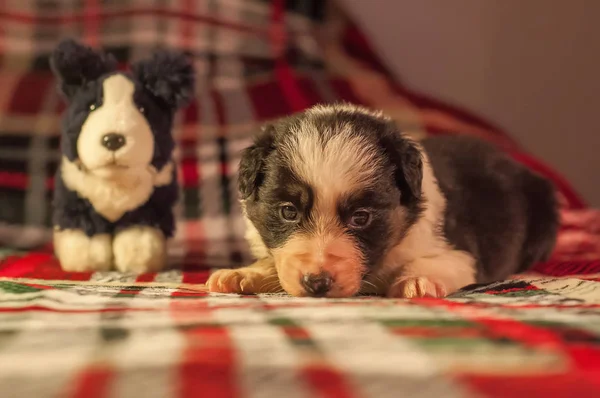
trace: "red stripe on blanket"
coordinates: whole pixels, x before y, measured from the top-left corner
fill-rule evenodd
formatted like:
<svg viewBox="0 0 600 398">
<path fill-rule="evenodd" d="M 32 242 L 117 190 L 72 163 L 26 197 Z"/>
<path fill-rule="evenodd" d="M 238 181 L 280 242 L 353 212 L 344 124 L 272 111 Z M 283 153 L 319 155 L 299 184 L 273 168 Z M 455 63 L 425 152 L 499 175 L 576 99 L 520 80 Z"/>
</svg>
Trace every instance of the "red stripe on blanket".
<svg viewBox="0 0 600 398">
<path fill-rule="evenodd" d="M 197 100 L 193 100 L 187 107 L 182 110 L 183 120 L 183 125 L 194 125 L 199 123 L 200 118 L 199 120 L 198 104 Z"/>
<path fill-rule="evenodd" d="M 181 398 L 189 398 L 203 396 L 215 398 L 234 398 L 238 396 L 238 381 L 235 376 L 235 350 L 231 343 L 227 330 L 222 327 L 197 327 L 199 328 L 183 331 L 187 341 L 187 347 L 183 355 L 180 371 Z"/>
<path fill-rule="evenodd" d="M 0 188 L 5 188 L 21 190 L 27 190 L 29 183 L 29 175 L 25 173 L 15 172 L 0 171 Z M 46 179 L 45 184 L 46 189 L 49 190 L 53 189 L 53 178 L 51 177 Z"/>
<path fill-rule="evenodd" d="M 30 278 L 50 280 L 60 280 L 85 281 L 90 279 L 91 272 L 66 272 L 62 270 L 58 261 L 51 253 L 31 252 L 21 257 L 11 257 L 9 262 L 5 260 L 0 263 L 0 277 L 26 278 Z"/>
<path fill-rule="evenodd" d="M 198 163 L 195 157 L 187 157 L 181 161 L 181 182 L 183 188 L 199 188 L 198 169 Z"/>
<path fill-rule="evenodd" d="M 494 375 L 490 376 L 482 375 L 465 375 L 457 377 L 469 385 L 478 392 L 486 397 L 493 398 L 502 398 L 519 396 L 534 397 L 556 398 L 563 397 L 591 397 L 600 395 L 600 390 L 584 378 L 579 375 L 573 374 L 548 374 L 550 375 L 530 376 L 510 376 Z"/>
<path fill-rule="evenodd" d="M 545 275 L 556 276 L 581 275 L 600 273 L 600 260 L 595 261 L 562 261 L 538 263 L 532 269 L 532 271 L 539 272 Z"/>
<path fill-rule="evenodd" d="M 308 383 L 316 390 L 314 395 L 310 396 L 326 398 L 348 398 L 356 396 L 352 393 L 351 388 L 340 373 L 331 368 L 317 365 L 310 365 L 303 368 L 301 371 Z"/>
<path fill-rule="evenodd" d="M 200 126 L 198 126 L 195 133 L 186 142 L 190 149 L 187 153 L 182 167 L 183 175 L 183 211 L 186 218 L 195 220 L 186 223 L 178 228 L 183 229 L 183 238 L 188 244 L 185 245 L 186 250 L 182 260 L 184 264 L 197 256 L 201 261 L 205 255 L 203 247 L 196 247 L 189 244 L 189 242 L 202 241 L 205 233 L 203 224 L 201 220 L 201 210 L 203 205 L 201 194 L 203 188 L 202 179 L 203 178 L 202 163 L 198 156 L 197 149 L 197 138 L 201 133 Z M 200 114 L 202 110 L 198 102 L 196 111 Z M 186 7 L 192 5 L 185 3 Z"/>
<path fill-rule="evenodd" d="M 281 117 L 292 112 L 280 85 L 275 82 L 268 82 L 264 83 L 257 83 L 247 88 L 248 95 L 258 121 L 263 121 Z"/>
<path fill-rule="evenodd" d="M 190 20 L 184 20 L 181 24 L 181 28 L 180 32 L 181 38 L 181 44 L 183 48 L 189 48 L 194 39 L 193 31 L 194 23 Z M 181 0 L 180 3 L 181 12 L 187 15 L 194 15 L 194 0 Z"/>
<path fill-rule="evenodd" d="M 96 47 L 99 45 L 100 21 L 101 8 L 100 8 L 98 0 L 86 0 L 84 3 L 84 8 L 83 10 L 84 14 L 83 35 L 84 39 L 90 46 Z"/>
<path fill-rule="evenodd" d="M 154 282 L 155 276 L 156 278 L 156 273 L 146 273 L 148 274 L 144 274 L 137 276 L 136 281 L 137 282 Z"/>
<path fill-rule="evenodd" d="M 443 307 L 485 327 L 488 333 L 497 338 L 504 338 L 518 342 L 528 346 L 543 350 L 549 350 L 564 353 L 570 357 L 572 369 L 569 371 L 572 376 L 587 382 L 588 386 L 594 386 L 595 392 L 600 393 L 600 380 L 597 376 L 600 372 L 600 347 L 584 346 L 562 340 L 559 334 L 547 328 L 539 327 L 512 319 L 506 318 L 494 318 L 466 303 L 453 302 L 442 299 L 415 299 L 414 302 L 422 305 L 436 307 Z"/>
<path fill-rule="evenodd" d="M 305 97 L 298 85 L 298 80 L 295 76 L 293 70 L 289 66 L 284 59 L 280 59 L 276 62 L 275 73 L 282 90 L 292 109 L 292 112 L 299 112 L 311 106 L 311 104 Z"/>
<path fill-rule="evenodd" d="M 0 307 L 0 313 L 10 313 L 33 312 L 48 312 L 72 314 L 108 313 L 135 312 L 139 312 L 154 311 L 154 308 L 132 308 L 128 307 L 116 308 L 107 308 L 84 310 L 62 309 L 50 308 L 37 305 L 30 305 L 32 306 L 16 307 Z"/>
<path fill-rule="evenodd" d="M 108 392 L 108 388 L 111 381 L 113 379 L 114 373 L 111 369 L 105 366 L 94 366 L 83 371 L 74 382 L 74 388 L 73 393 L 68 396 L 75 398 L 100 398 L 109 396 Z"/>
<path fill-rule="evenodd" d="M 288 103 L 291 107 L 292 112 L 299 112 L 309 107 L 310 103 L 305 97 L 298 85 L 298 79 L 287 62 L 285 51 L 285 45 L 287 33 L 285 30 L 285 0 L 273 0 L 271 8 L 272 12 L 271 16 L 270 37 L 271 45 L 273 49 L 273 53 L 277 55 L 277 59 L 275 63 L 275 76 Z"/>
<path fill-rule="evenodd" d="M 33 115 L 39 114 L 46 95 L 49 91 L 51 84 L 53 84 L 53 79 L 52 74 L 38 71 L 34 71 L 27 74 L 23 75 L 16 87 L 14 89 L 14 93 L 8 110 L 10 114 Z M 31 93 L 38 93 L 38 95 L 31 95 Z"/>
<path fill-rule="evenodd" d="M 343 374 L 330 365 L 323 357 L 321 360 L 306 364 L 301 365 L 300 373 L 311 387 L 315 390 L 315 394 L 310 395 L 326 398 L 342 398 L 353 397 L 354 395 L 348 382 L 344 379 Z M 291 341 L 293 343 L 300 341 L 310 341 L 310 334 L 305 328 L 298 326 L 286 326 L 281 329 Z"/>
<path fill-rule="evenodd" d="M 98 13 L 97 17 L 101 23 L 105 23 L 110 20 L 117 19 L 129 18 L 133 17 L 138 18 L 152 16 L 170 19 L 188 20 L 195 23 L 201 23 L 229 29 L 236 31 L 254 34 L 260 36 L 268 36 L 270 32 L 265 29 L 256 26 L 241 24 L 237 22 L 219 19 L 205 15 L 173 11 L 172 9 L 159 7 L 151 8 L 131 8 L 118 11 L 103 11 Z M 47 25 L 57 25 L 64 24 L 81 23 L 86 21 L 86 13 L 71 13 L 63 15 L 51 16 L 34 14 L 22 12 L 14 12 L 0 11 L 0 20 L 7 20 L 13 23 L 31 24 L 36 25 L 42 24 Z"/>
<path fill-rule="evenodd" d="M 184 269 L 182 282 L 190 284 L 204 284 L 207 280 L 210 274 L 210 270 L 206 269 L 207 270 L 198 270 L 198 265 L 184 265 Z"/>
<path fill-rule="evenodd" d="M 32 255 L 28 255 L 34 257 L 28 260 L 30 261 L 23 261 L 23 257 L 11 256 L 5 259 L 0 262 L 0 277 L 11 277 L 15 278 L 22 277 L 26 274 L 34 272 L 37 266 L 40 261 L 46 261 L 45 257 L 41 258 L 39 256 Z"/>
</svg>

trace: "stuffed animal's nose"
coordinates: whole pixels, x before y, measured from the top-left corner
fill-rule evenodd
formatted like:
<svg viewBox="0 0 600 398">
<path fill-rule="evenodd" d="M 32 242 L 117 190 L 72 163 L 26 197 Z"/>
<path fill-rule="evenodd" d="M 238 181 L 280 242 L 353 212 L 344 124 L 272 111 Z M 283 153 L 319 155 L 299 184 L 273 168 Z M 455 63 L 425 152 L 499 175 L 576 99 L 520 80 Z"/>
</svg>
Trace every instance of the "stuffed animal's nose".
<svg viewBox="0 0 600 398">
<path fill-rule="evenodd" d="M 323 296 L 331 289 L 332 283 L 332 279 L 331 275 L 325 272 L 318 274 L 305 274 L 302 279 L 301 282 L 307 293 L 313 296 Z"/>
<path fill-rule="evenodd" d="M 106 148 L 111 151 L 116 151 L 125 145 L 126 141 L 125 136 L 121 134 L 114 133 L 110 133 L 102 136 L 102 145 Z"/>
</svg>

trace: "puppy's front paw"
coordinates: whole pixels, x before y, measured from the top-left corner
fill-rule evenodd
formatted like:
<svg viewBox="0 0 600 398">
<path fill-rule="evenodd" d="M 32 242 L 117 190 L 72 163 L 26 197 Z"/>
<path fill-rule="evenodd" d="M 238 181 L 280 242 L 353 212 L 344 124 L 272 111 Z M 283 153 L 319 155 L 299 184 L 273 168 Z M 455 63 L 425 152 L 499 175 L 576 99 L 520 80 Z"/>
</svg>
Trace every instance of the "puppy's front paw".
<svg viewBox="0 0 600 398">
<path fill-rule="evenodd" d="M 413 298 L 428 297 L 441 298 L 446 296 L 447 294 L 445 286 L 441 283 L 427 277 L 398 277 L 389 289 L 388 293 L 388 297 L 397 298 Z"/>
<path fill-rule="evenodd" d="M 159 271 L 166 265 L 166 239 L 162 232 L 158 229 L 146 226 L 134 226 L 121 231 L 116 234 L 113 241 L 113 246 L 115 266 L 120 272 L 130 272 L 138 274 L 142 273 Z"/>
<path fill-rule="evenodd" d="M 89 237 L 83 231 L 75 229 L 66 229 L 64 230 L 55 230 L 53 236 L 54 251 L 58 259 L 63 270 L 71 272 L 107 271 L 111 269 L 113 257 L 112 248 L 111 236 L 107 234 L 100 234 Z"/>
<path fill-rule="evenodd" d="M 268 276 L 261 272 L 246 267 L 236 270 L 226 269 L 214 271 L 206 283 L 210 292 L 244 294 L 252 294 L 273 292 L 280 289 L 278 280 L 275 275 Z"/>
</svg>

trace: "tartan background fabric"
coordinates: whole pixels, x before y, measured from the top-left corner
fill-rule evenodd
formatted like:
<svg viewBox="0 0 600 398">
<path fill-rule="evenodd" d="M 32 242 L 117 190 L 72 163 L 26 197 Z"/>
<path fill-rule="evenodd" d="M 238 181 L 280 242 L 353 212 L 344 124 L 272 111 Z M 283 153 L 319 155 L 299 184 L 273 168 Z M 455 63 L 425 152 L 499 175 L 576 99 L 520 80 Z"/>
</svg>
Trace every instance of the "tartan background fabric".
<svg viewBox="0 0 600 398">
<path fill-rule="evenodd" d="M 0 397 L 355 397 L 588 396 L 600 396 L 600 214 L 589 207 L 555 170 L 526 153 L 507 133 L 472 114 L 418 93 L 389 73 L 354 23 L 330 1 L 316 0 L 108 0 L 0 0 L 0 339 Z M 384 110 L 408 133 L 417 138 L 430 134 L 472 134 L 496 143 L 520 161 L 555 181 L 561 204 L 562 226 L 554 254 L 547 263 L 537 264 L 532 273 L 486 286 L 473 286 L 444 300 L 392 300 L 363 297 L 344 300 L 292 299 L 282 296 L 245 297 L 207 293 L 203 285 L 212 268 L 242 265 L 250 261 L 237 200 L 236 177 L 239 154 L 260 124 L 318 103 L 342 100 Z M 169 249 L 173 269 L 154 274 L 63 273 L 52 253 L 49 224 L 51 192 L 59 154 L 60 113 L 64 109 L 48 67 L 48 55 L 61 37 L 72 36 L 114 53 L 123 67 L 162 46 L 184 49 L 194 57 L 198 77 L 195 102 L 178 115 L 175 131 L 182 196 L 177 209 L 178 229 Z"/>
<path fill-rule="evenodd" d="M 0 122 L 0 244 L 10 247 L 33 248 L 49 241 L 53 176 L 58 163 L 60 116 L 64 108 L 48 66 L 48 55 L 61 38 L 71 36 L 114 53 L 123 67 L 130 62 L 150 55 L 154 49 L 164 46 L 185 50 L 193 56 L 198 75 L 195 101 L 178 115 L 175 132 L 182 190 L 180 204 L 177 209 L 178 232 L 170 247 L 174 263 L 200 263 L 215 266 L 237 265 L 249 261 L 237 199 L 236 176 L 239 153 L 249 142 L 251 134 L 264 122 L 305 108 L 319 102 L 349 101 L 382 109 L 395 118 L 402 129 L 418 138 L 428 134 L 457 133 L 477 135 L 501 145 L 517 158 L 552 178 L 559 188 L 566 210 L 584 207 L 581 198 L 554 171 L 522 151 L 509 136 L 479 118 L 414 92 L 392 78 L 373 53 L 359 30 L 338 9 L 323 1 L 202 0 L 154 1 L 38 1 L 5 2 L 0 13 L 3 24 L 0 45 L 1 65 Z"/>
</svg>

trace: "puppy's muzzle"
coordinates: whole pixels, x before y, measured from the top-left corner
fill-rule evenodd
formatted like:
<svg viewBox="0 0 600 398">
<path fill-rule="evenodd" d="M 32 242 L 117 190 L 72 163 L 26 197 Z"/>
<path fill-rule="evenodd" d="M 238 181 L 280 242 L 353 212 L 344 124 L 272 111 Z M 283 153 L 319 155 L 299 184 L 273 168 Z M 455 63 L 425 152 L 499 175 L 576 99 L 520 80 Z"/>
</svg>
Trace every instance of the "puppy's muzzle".
<svg viewBox="0 0 600 398">
<path fill-rule="evenodd" d="M 318 274 L 305 274 L 301 279 L 301 283 L 306 292 L 310 295 L 316 297 L 321 297 L 327 294 L 331 289 L 333 282 L 333 280 L 330 274 L 326 272 L 322 272 Z"/>
</svg>

